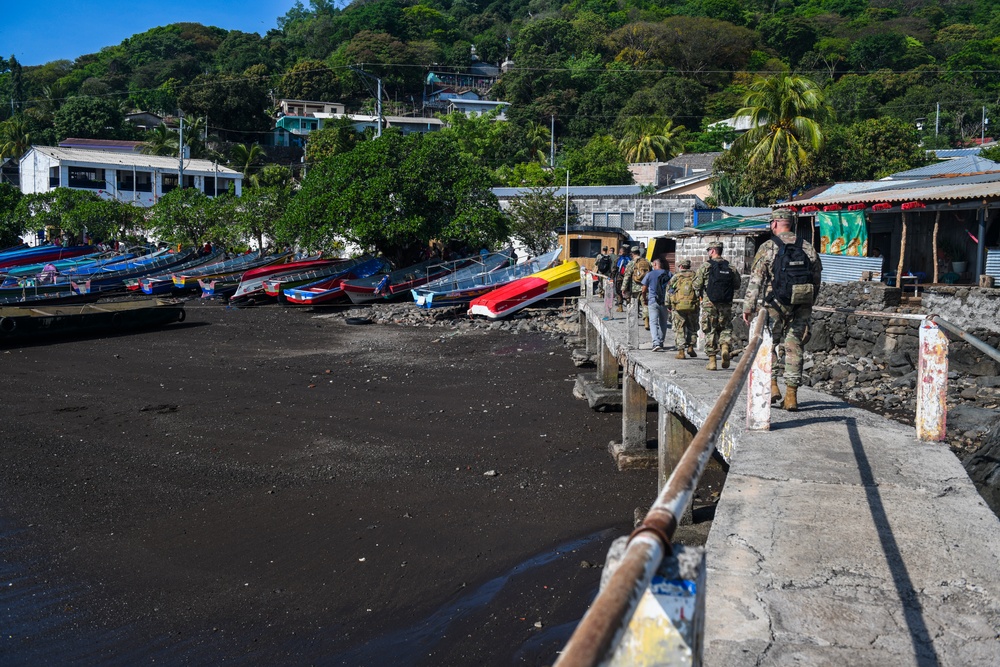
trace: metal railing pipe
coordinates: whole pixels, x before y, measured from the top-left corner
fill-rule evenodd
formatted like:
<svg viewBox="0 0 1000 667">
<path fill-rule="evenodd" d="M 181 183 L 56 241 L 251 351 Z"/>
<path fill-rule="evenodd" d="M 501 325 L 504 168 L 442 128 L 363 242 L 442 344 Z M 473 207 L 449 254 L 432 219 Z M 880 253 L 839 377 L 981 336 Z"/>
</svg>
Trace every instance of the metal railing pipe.
<svg viewBox="0 0 1000 667">
<path fill-rule="evenodd" d="M 666 554 L 671 551 L 671 541 L 681 516 L 692 498 L 724 425 L 749 374 L 753 360 L 761 344 L 763 328 L 767 319 L 767 310 L 761 308 L 754 322 L 749 341 L 723 391 L 678 463 L 640 526 L 633 532 L 621 562 L 577 627 L 554 667 L 593 667 L 604 661 L 617 644 L 628 625 L 643 594 Z"/>
<path fill-rule="evenodd" d="M 926 318 L 932 321 L 945 330 L 981 351 L 996 361 L 1000 361 L 1000 352 L 972 334 L 967 332 L 956 325 L 936 315 L 932 314 Z"/>
</svg>

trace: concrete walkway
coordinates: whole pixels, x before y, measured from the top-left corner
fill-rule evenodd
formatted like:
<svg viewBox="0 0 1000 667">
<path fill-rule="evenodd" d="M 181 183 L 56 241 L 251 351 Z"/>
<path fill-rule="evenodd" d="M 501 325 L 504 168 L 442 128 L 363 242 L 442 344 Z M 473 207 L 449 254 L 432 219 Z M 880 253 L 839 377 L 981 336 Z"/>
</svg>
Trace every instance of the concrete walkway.
<svg viewBox="0 0 1000 667">
<path fill-rule="evenodd" d="M 773 410 L 770 432 L 745 431 L 745 391 L 733 412 L 722 444 L 731 466 L 708 541 L 705 664 L 711 667 L 758 665 L 918 666 L 1000 665 L 1000 523 L 982 500 L 958 460 L 944 444 L 917 442 L 913 428 L 852 407 L 825 394 L 802 389 L 798 414 Z M 683 415 L 697 428 L 720 393 L 731 371 L 705 372 L 705 359 L 675 360 L 673 350 L 651 353 L 648 333 L 640 329 L 641 349 L 627 350 L 624 316 L 607 321 L 602 301 L 590 300 L 581 306 L 600 341 L 663 408 Z"/>
</svg>

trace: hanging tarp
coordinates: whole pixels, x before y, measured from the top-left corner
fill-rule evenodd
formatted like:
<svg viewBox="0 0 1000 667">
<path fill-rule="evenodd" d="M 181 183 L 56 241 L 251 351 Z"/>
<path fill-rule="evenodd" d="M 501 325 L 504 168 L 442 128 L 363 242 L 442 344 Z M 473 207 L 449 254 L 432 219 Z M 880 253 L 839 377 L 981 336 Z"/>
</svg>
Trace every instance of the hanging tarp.
<svg viewBox="0 0 1000 667">
<path fill-rule="evenodd" d="M 820 229 L 820 253 L 832 255 L 867 256 L 868 252 L 868 236 L 866 219 L 863 211 L 838 211 L 834 212 L 821 212 L 817 214 L 817 223 Z"/>
</svg>

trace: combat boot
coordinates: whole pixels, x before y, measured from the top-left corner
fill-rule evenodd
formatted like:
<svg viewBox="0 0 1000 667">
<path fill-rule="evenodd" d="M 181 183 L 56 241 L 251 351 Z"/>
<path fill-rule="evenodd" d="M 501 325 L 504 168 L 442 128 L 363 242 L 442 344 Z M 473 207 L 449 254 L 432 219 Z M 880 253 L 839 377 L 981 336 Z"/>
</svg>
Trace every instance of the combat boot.
<svg viewBox="0 0 1000 667">
<path fill-rule="evenodd" d="M 687 355 L 692 358 L 696 358 L 697 356 L 693 345 L 689 345 L 687 348 Z"/>
<path fill-rule="evenodd" d="M 645 330 L 649 331 L 650 329 L 648 314 L 644 319 L 644 326 Z"/>
<path fill-rule="evenodd" d="M 728 369 L 730 366 L 730 361 L 731 357 L 730 348 L 728 344 L 724 343 L 721 346 L 721 367 L 724 369 Z"/>
<path fill-rule="evenodd" d="M 706 370 L 713 371 L 717 370 L 717 359 L 716 355 L 710 355 L 708 358 L 708 362 L 706 366 Z"/>
<path fill-rule="evenodd" d="M 797 394 L 797 387 L 791 386 L 786 386 L 786 393 L 784 399 L 783 407 L 786 411 L 793 412 L 798 411 Z"/>
<path fill-rule="evenodd" d="M 676 355 L 676 359 L 682 360 L 685 359 L 685 354 L 684 349 L 683 347 L 679 347 Z"/>
<path fill-rule="evenodd" d="M 616 312 L 620 312 L 619 313 L 623 312 L 623 308 L 622 305 L 618 305 L 616 308 Z"/>
<path fill-rule="evenodd" d="M 780 391 L 776 377 L 772 376 L 771 381 L 771 389 L 770 400 L 771 404 L 777 404 L 781 402 L 783 397 Z"/>
</svg>

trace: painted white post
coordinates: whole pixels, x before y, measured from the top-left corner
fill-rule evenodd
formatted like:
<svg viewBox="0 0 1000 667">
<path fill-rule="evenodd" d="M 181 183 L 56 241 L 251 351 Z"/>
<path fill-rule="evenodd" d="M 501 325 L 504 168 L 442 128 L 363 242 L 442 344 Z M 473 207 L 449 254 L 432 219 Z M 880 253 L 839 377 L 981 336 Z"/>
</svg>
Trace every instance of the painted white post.
<svg viewBox="0 0 1000 667">
<path fill-rule="evenodd" d="M 769 330 L 765 327 L 762 332 L 761 344 L 752 363 L 747 388 L 747 409 L 746 426 L 748 430 L 769 430 L 771 405 L 770 400 L 770 391 L 772 371 L 773 341 Z M 750 330 L 754 329 L 756 323 L 751 321 Z"/>
<path fill-rule="evenodd" d="M 948 340 L 936 323 L 929 319 L 924 319 L 919 330 L 919 355 L 917 377 L 916 429 L 918 439 L 924 441 L 944 441 L 946 436 L 948 361 Z"/>
</svg>

